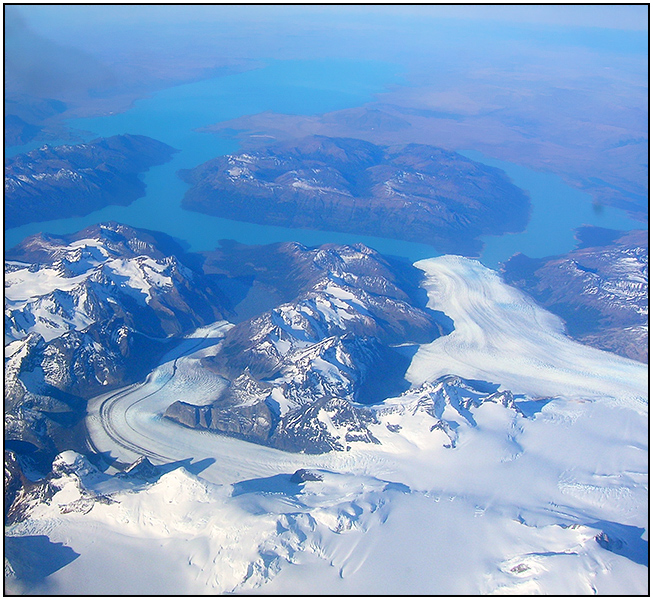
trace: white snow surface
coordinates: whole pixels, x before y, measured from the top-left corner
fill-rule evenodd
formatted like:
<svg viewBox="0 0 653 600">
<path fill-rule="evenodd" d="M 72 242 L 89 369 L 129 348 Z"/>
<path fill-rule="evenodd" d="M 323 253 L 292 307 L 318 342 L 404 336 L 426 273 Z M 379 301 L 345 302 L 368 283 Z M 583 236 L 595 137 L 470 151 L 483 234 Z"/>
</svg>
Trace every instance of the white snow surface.
<svg viewBox="0 0 653 600">
<path fill-rule="evenodd" d="M 95 317 L 88 313 L 88 295 L 89 289 L 103 298 L 107 293 L 107 285 L 111 286 L 133 297 L 142 305 L 150 303 L 153 289 L 162 290 L 174 287 L 171 275 L 172 264 L 168 261 L 159 262 L 146 255 L 129 258 L 112 258 L 97 240 L 86 239 L 75 242 L 68 247 L 52 251 L 59 259 L 52 265 L 34 265 L 9 260 L 5 264 L 5 316 L 15 323 L 5 329 L 5 342 L 24 337 L 30 333 L 39 333 L 47 342 L 73 329 L 82 331 L 95 321 Z M 106 284 L 93 284 L 93 278 L 106 280 Z M 114 301 L 109 295 L 107 301 Z M 183 270 L 183 265 L 176 267 Z"/>
<path fill-rule="evenodd" d="M 420 261 L 416 265 L 426 273 L 427 279 L 424 285 L 429 295 L 429 307 L 442 311 L 454 320 L 455 331 L 420 348 L 407 373 L 407 379 L 415 385 L 451 373 L 468 378 L 492 381 L 513 392 L 532 395 L 601 400 L 623 403 L 636 410 L 648 412 L 648 370 L 646 365 L 577 343 L 566 336 L 561 319 L 538 306 L 534 301 L 518 290 L 504 283 L 496 272 L 483 266 L 480 262 L 456 256 L 444 256 Z"/>
<path fill-rule="evenodd" d="M 87 424 L 93 446 L 126 463 L 145 455 L 168 471 L 155 484 L 133 487 L 110 474 L 84 473 L 82 485 L 96 493 L 111 494 L 112 504 L 81 502 L 87 512 L 65 508 L 80 506 L 80 484 L 71 475 L 49 505 L 41 504 L 29 519 L 8 529 L 9 536 L 45 535 L 81 555 L 29 589 L 9 575 L 7 591 L 58 594 L 204 594 L 227 593 L 308 594 L 647 594 L 648 580 L 648 419 L 646 366 L 577 344 L 564 335 L 561 322 L 477 262 L 453 256 L 418 262 L 427 275 L 426 287 L 432 308 L 442 310 L 454 320 L 456 331 L 420 348 L 408 370 L 413 389 L 378 406 L 379 422 L 369 427 L 381 444 L 352 442 L 350 451 L 318 455 L 292 454 L 203 431 L 190 430 L 160 416 L 175 399 L 202 405 L 218 395 L 225 381 L 201 368 L 200 357 L 214 352 L 229 324 L 221 321 L 190 336 L 142 383 L 105 394 L 89 401 Z M 439 416 L 455 434 L 455 447 L 422 402 L 440 384 L 430 383 L 447 373 L 494 382 L 515 393 L 520 412 L 491 400 L 463 412 L 446 403 Z M 323 480 L 291 485 L 290 474 L 303 467 L 321 476 Z M 64 455 L 62 462 L 77 464 L 75 455 Z"/>
<path fill-rule="evenodd" d="M 14 270 L 5 273 L 5 298 L 13 302 L 30 300 L 35 297 L 51 293 L 55 290 L 69 291 L 74 288 L 87 278 L 86 272 L 78 276 L 68 277 L 55 268 L 44 267 L 34 271 L 29 270 L 30 264 L 13 261 L 9 263 Z"/>
</svg>

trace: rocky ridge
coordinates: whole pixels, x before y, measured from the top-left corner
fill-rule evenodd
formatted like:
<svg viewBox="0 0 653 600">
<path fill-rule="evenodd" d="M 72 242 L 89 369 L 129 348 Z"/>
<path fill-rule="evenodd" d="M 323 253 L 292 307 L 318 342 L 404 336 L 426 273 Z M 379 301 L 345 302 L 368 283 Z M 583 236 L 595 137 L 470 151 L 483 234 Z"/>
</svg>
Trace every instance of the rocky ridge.
<svg viewBox="0 0 653 600">
<path fill-rule="evenodd" d="M 294 280 L 296 298 L 238 324 L 228 332 L 218 352 L 203 360 L 203 365 L 230 380 L 228 389 L 210 404 L 200 407 L 180 401 L 168 407 L 166 416 L 187 426 L 210 430 L 289 450 L 315 453 L 343 449 L 352 441 L 377 441 L 365 425 L 375 420 L 366 405 L 403 392 L 407 386 L 403 376 L 410 361 L 407 345 L 424 343 L 450 331 L 451 323 L 444 315 L 428 310 L 416 300 L 419 291 L 410 288 L 409 279 L 376 252 L 362 245 L 346 246 L 328 245 L 311 249 L 295 244 L 281 244 L 275 251 L 295 263 L 291 273 L 302 274 Z M 341 441 L 332 431 L 341 427 L 346 429 Z"/>
</svg>

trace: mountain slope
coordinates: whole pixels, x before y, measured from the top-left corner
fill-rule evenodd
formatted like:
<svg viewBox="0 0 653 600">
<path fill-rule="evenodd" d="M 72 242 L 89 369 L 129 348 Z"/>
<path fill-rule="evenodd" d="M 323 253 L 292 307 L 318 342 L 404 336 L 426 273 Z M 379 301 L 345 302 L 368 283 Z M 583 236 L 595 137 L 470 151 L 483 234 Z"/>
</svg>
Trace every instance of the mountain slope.
<svg viewBox="0 0 653 600">
<path fill-rule="evenodd" d="M 582 343 L 644 362 L 648 360 L 648 232 L 643 230 L 621 232 L 593 227 L 584 227 L 577 231 L 580 247 L 565 255 L 535 259 L 519 254 L 509 260 L 502 268 L 503 277 L 509 283 L 529 293 L 543 306 L 564 319 L 568 333 Z"/>
<path fill-rule="evenodd" d="M 220 307 L 224 300 L 201 277 L 179 259 L 185 252 L 168 237 L 113 223 L 90 227 L 78 233 L 67 236 L 37 235 L 29 238 L 6 253 L 5 274 L 5 338 L 18 339 L 29 333 L 38 333 L 48 341 L 70 330 L 82 330 L 94 323 L 117 318 L 147 335 L 161 337 L 177 335 L 220 317 Z"/>
<path fill-rule="evenodd" d="M 450 331 L 450 322 L 444 315 L 425 310 L 405 273 L 372 250 L 362 245 L 346 246 L 327 245 L 312 250 L 295 244 L 283 244 L 270 249 L 261 249 L 261 254 L 278 253 L 293 263 L 293 290 L 286 286 L 279 292 L 297 297 L 237 325 L 228 332 L 218 351 L 203 361 L 204 366 L 229 379 L 231 384 L 224 394 L 199 408 L 181 400 L 167 408 L 166 416 L 190 427 L 209 429 L 280 448 L 314 453 L 346 448 L 318 417 L 323 410 L 331 413 L 350 428 L 343 441 L 362 439 L 376 441 L 364 425 L 374 419 L 365 409 L 351 404 L 377 402 L 405 389 L 404 373 L 409 364 L 408 354 L 396 347 L 426 342 Z"/>
<path fill-rule="evenodd" d="M 138 380 L 151 370 L 171 342 L 199 326 L 221 317 L 225 300 L 202 275 L 183 263 L 184 252 L 170 238 L 113 223 L 91 227 L 71 236 L 33 236 L 7 253 L 5 267 L 5 355 L 5 436 L 15 446 L 26 443 L 46 460 L 59 448 L 84 448 L 81 429 L 86 399 L 104 390 Z"/>
<path fill-rule="evenodd" d="M 83 144 L 52 147 L 45 145 L 39 149 L 7 159 L 5 163 L 5 227 L 10 228 L 32 222 L 72 216 L 83 216 L 109 204 L 127 205 L 144 194 L 145 186 L 138 175 L 153 166 L 167 162 L 175 150 L 163 143 L 144 136 L 130 135 L 120 135 Z"/>
</svg>

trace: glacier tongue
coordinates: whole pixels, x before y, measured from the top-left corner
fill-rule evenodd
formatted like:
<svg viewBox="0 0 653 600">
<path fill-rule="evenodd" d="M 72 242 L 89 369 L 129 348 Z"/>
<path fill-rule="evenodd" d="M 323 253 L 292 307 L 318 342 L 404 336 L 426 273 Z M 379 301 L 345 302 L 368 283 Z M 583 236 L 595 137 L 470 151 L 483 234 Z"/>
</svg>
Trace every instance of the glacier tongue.
<svg viewBox="0 0 653 600">
<path fill-rule="evenodd" d="M 452 372 L 466 378 L 500 382 L 505 389 L 534 396 L 560 397 L 608 401 L 629 406 L 639 412 L 647 412 L 648 384 L 648 371 L 645 365 L 577 343 L 564 335 L 562 320 L 538 306 L 526 295 L 502 282 L 498 274 L 477 261 L 454 256 L 444 256 L 415 263 L 426 273 L 425 287 L 429 295 L 429 308 L 444 311 L 456 324 L 453 332 L 421 347 L 414 358 L 406 376 L 416 386 Z"/>
</svg>

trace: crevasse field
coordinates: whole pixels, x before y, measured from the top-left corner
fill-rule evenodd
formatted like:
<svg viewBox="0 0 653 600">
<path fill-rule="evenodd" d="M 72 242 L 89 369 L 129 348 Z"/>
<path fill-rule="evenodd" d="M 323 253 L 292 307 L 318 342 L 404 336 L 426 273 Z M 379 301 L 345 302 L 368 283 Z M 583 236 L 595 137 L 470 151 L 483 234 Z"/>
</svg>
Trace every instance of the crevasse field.
<svg viewBox="0 0 653 600">
<path fill-rule="evenodd" d="M 201 368 L 200 357 L 213 353 L 230 324 L 223 321 L 193 333 L 144 382 L 91 399 L 87 427 L 95 449 L 129 463 L 144 454 L 167 471 L 156 483 L 139 485 L 110 473 L 99 473 L 78 454 L 66 451 L 56 460 L 69 467 L 61 489 L 49 505 L 40 504 L 28 519 L 8 529 L 8 537 L 45 535 L 80 555 L 29 593 L 74 594 L 205 594 L 228 593 L 301 594 L 556 594 L 647 594 L 648 581 L 648 373 L 645 365 L 578 344 L 565 336 L 561 322 L 475 260 L 445 256 L 415 263 L 425 272 L 429 306 L 452 317 L 455 331 L 419 348 L 407 373 L 412 389 L 378 407 L 379 423 L 369 427 L 381 444 L 352 443 L 350 451 L 315 455 L 293 454 L 183 427 L 161 417 L 166 408 L 177 399 L 197 404 L 218 391 L 225 381 Z M 497 384 L 513 393 L 519 412 L 493 401 L 468 409 L 448 395 L 443 414 L 455 439 L 432 427 L 436 419 L 420 409 L 420 393 L 444 385 L 435 381 L 448 374 Z M 302 467 L 322 476 L 322 480 L 293 483 L 289 476 Z M 112 496 L 108 502 L 89 502 L 86 490 Z M 8 574 L 7 592 L 25 592 Z"/>
</svg>

